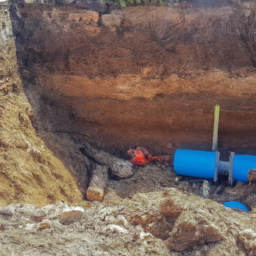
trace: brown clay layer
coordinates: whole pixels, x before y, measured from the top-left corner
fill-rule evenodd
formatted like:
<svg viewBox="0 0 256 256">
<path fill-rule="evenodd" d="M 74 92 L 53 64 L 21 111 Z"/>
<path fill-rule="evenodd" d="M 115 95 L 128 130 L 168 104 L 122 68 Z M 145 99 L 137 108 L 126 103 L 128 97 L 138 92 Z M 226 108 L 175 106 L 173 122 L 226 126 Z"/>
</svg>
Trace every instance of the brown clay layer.
<svg viewBox="0 0 256 256">
<path fill-rule="evenodd" d="M 43 121 L 44 129 L 57 133 L 70 133 L 77 139 L 89 138 L 105 149 L 113 151 L 124 151 L 130 147 L 138 145 L 146 147 L 155 153 L 172 154 L 178 147 L 209 150 L 211 146 L 214 104 L 221 104 L 219 143 L 221 149 L 247 153 L 255 153 L 253 149 L 256 142 L 254 132 L 256 124 L 254 120 L 256 115 L 255 94 L 255 46 L 251 32 L 256 23 L 250 5 L 228 6 L 217 8 L 201 8 L 193 6 L 140 6 L 121 9 L 122 21 L 120 26 L 102 26 L 98 12 L 78 9 L 73 6 L 51 6 L 25 5 L 18 10 L 23 20 L 22 30 L 17 29 L 21 26 L 13 17 L 13 23 L 17 39 L 18 56 L 28 97 Z"/>
</svg>

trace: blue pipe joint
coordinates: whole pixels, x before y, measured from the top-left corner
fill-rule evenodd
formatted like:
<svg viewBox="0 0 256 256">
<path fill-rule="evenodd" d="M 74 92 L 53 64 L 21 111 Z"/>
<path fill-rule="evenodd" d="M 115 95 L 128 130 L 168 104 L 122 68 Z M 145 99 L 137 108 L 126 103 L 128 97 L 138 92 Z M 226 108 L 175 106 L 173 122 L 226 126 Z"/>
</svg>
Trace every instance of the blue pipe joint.
<svg viewBox="0 0 256 256">
<path fill-rule="evenodd" d="M 217 158 L 219 159 L 219 152 L 211 152 L 201 151 L 189 150 L 179 149 L 175 152 L 174 159 L 174 166 L 175 172 L 179 175 L 194 177 L 213 180 L 215 175 L 216 169 L 215 167 Z"/>
<path fill-rule="evenodd" d="M 256 169 L 256 156 L 244 155 L 235 155 L 234 157 L 233 176 L 234 181 L 237 181 L 248 182 L 248 173 L 250 170 L 251 169 Z"/>
</svg>

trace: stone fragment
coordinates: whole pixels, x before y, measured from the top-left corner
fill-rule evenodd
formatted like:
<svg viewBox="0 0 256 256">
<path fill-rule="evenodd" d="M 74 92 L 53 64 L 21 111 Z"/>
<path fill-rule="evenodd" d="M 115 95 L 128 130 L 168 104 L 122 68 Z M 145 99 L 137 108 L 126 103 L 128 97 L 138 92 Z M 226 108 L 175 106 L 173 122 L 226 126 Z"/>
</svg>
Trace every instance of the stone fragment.
<svg viewBox="0 0 256 256">
<path fill-rule="evenodd" d="M 132 165 L 129 161 L 123 161 L 119 160 L 121 161 L 115 161 L 110 165 L 111 177 L 118 179 L 122 179 L 129 178 L 132 176 L 133 176 Z"/>
<path fill-rule="evenodd" d="M 203 181 L 202 190 L 202 194 L 204 198 L 208 198 L 209 196 L 209 189 L 210 191 L 209 182 L 206 180 Z"/>
<path fill-rule="evenodd" d="M 120 234 L 123 234 L 128 233 L 128 230 L 118 225 L 112 224 L 110 225 L 109 225 L 103 229 L 103 231 L 107 231 L 110 230 L 112 232 L 116 232 Z"/>
<path fill-rule="evenodd" d="M 79 205 L 84 208 L 89 209 L 92 207 L 92 203 L 88 201 L 82 201 Z"/>
<path fill-rule="evenodd" d="M 119 10 L 115 10 L 110 13 L 112 14 L 108 14 L 102 15 L 101 19 L 101 23 L 106 27 L 116 26 L 120 26 L 123 18 L 123 13 Z"/>
<path fill-rule="evenodd" d="M 64 225 L 68 225 L 74 222 L 81 220 L 81 219 L 83 216 L 84 212 L 77 210 L 71 210 L 73 211 L 68 211 L 61 214 L 59 221 L 60 223 Z"/>
<path fill-rule="evenodd" d="M 45 211 L 41 210 L 39 210 L 37 211 L 31 215 L 30 219 L 33 221 L 37 222 L 41 222 L 47 215 Z"/>
<path fill-rule="evenodd" d="M 45 229 L 50 229 L 51 227 L 49 223 L 40 223 L 40 226 L 36 229 L 39 231 L 41 231 Z"/>
<path fill-rule="evenodd" d="M 107 192 L 105 196 L 104 197 L 104 204 L 109 205 L 116 205 L 120 203 L 122 199 L 122 198 L 117 195 L 114 190 L 110 190 L 112 191 Z"/>
</svg>

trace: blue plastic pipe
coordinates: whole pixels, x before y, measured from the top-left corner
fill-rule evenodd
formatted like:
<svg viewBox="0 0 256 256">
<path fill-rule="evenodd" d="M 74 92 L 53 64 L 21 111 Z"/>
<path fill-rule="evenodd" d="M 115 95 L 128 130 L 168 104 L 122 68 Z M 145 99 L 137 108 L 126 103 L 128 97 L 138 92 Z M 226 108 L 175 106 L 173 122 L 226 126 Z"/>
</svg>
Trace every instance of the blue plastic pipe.
<svg viewBox="0 0 256 256">
<path fill-rule="evenodd" d="M 174 166 L 175 172 L 179 175 L 194 177 L 213 180 L 217 182 L 218 175 L 223 174 L 229 174 L 229 181 L 230 185 L 237 181 L 248 182 L 248 172 L 252 169 L 256 169 L 256 156 L 244 155 L 236 155 L 233 153 L 230 154 L 229 162 L 219 161 L 219 152 L 196 151 L 194 150 L 179 149 L 175 152 L 174 159 Z"/>
<path fill-rule="evenodd" d="M 216 156 L 217 152 L 198 151 L 192 150 L 179 149 L 175 152 L 174 159 L 174 166 L 175 172 L 179 175 L 189 176 L 207 179 L 212 179 L 214 178 L 215 168 L 215 164 Z"/>
<path fill-rule="evenodd" d="M 250 169 L 256 169 L 256 156 L 244 155 L 235 155 L 234 158 L 233 175 L 234 181 L 237 181 L 248 182 L 248 173 Z"/>
<path fill-rule="evenodd" d="M 230 208 L 242 210 L 246 212 L 249 212 L 249 209 L 243 204 L 237 201 L 230 201 L 222 203 L 225 204 L 223 205 Z"/>
</svg>

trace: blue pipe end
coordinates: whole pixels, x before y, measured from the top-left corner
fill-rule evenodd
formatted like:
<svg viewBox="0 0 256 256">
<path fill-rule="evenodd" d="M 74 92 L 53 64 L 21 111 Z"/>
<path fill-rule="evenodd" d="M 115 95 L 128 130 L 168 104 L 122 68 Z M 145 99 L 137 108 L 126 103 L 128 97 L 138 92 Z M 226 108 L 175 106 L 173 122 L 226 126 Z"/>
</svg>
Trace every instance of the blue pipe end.
<svg viewBox="0 0 256 256">
<path fill-rule="evenodd" d="M 250 170 L 251 169 L 256 169 L 256 158 L 255 156 L 245 155 L 235 155 L 234 157 L 234 161 L 233 176 L 235 181 L 236 181 L 248 182 L 248 173 Z"/>
<path fill-rule="evenodd" d="M 174 160 L 174 168 L 175 172 L 179 175 L 194 177 L 213 180 L 214 179 L 215 169 L 216 152 L 197 151 L 193 150 L 178 149 L 175 153 Z"/>
<path fill-rule="evenodd" d="M 249 212 L 249 209 L 243 204 L 237 201 L 227 201 L 229 202 L 224 202 L 223 205 L 227 207 L 237 209 L 242 210 L 246 212 Z"/>
</svg>

